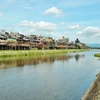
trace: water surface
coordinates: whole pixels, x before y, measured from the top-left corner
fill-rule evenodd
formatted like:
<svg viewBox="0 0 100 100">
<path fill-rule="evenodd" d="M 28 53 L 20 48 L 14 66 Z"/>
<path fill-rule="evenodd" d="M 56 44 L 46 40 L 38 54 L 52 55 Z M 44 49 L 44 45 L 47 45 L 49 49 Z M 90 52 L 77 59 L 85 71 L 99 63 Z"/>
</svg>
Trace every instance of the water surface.
<svg viewBox="0 0 100 100">
<path fill-rule="evenodd" d="M 99 59 L 94 57 L 93 55 L 96 53 L 99 53 L 100 51 L 93 50 L 93 51 L 80 52 L 76 53 L 63 54 L 55 55 L 50 55 L 46 56 L 46 55 L 38 57 L 33 57 L 13 58 L 6 58 L 0 59 L 0 100 L 80 100 L 80 99 L 84 94 L 94 79 L 96 74 L 100 71 L 100 61 Z"/>
</svg>

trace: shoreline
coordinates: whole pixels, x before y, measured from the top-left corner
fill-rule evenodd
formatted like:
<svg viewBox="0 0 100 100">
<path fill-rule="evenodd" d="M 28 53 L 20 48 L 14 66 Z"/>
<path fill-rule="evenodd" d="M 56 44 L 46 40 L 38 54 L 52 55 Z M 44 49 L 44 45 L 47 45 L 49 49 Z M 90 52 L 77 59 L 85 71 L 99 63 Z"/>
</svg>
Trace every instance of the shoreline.
<svg viewBox="0 0 100 100">
<path fill-rule="evenodd" d="M 100 57 L 100 53 L 96 54 L 93 55 L 96 57 Z"/>
<path fill-rule="evenodd" d="M 84 95 L 81 99 L 82 100 L 100 100 L 100 71 L 96 76 L 96 77 L 93 82 L 88 89 Z"/>
<path fill-rule="evenodd" d="M 5 51 L 1 50 L 0 53 L 0 57 L 12 57 L 25 56 L 32 56 L 39 55 L 52 54 L 58 54 L 63 53 L 76 52 L 82 52 L 87 50 L 83 49 L 63 49 L 59 50 L 53 49 L 55 50 L 3 50 Z"/>
</svg>

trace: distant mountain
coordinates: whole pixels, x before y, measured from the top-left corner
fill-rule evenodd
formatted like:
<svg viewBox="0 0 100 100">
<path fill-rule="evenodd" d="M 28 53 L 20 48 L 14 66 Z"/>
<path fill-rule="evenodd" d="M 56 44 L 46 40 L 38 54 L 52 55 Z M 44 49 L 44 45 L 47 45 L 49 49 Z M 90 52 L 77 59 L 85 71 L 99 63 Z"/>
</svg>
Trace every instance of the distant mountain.
<svg viewBox="0 0 100 100">
<path fill-rule="evenodd" d="M 92 47 L 100 47 L 100 44 L 95 44 L 97 43 L 93 44 L 86 44 L 87 46 Z"/>
</svg>

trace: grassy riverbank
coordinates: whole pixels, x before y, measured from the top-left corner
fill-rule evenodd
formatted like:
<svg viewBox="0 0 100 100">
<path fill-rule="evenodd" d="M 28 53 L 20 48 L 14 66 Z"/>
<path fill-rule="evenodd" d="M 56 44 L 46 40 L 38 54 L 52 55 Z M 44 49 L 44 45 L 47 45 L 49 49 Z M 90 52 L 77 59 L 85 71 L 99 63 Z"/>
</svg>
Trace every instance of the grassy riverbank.
<svg viewBox="0 0 100 100">
<path fill-rule="evenodd" d="M 58 50 L 54 49 L 56 50 L 4 50 L 2 51 L 1 49 L 0 53 L 0 57 L 7 57 L 20 56 L 30 56 L 39 55 L 52 54 L 66 53 L 71 52 L 81 52 L 86 50 L 82 49 L 70 49 Z"/>
<path fill-rule="evenodd" d="M 94 54 L 95 57 L 100 57 L 100 53 L 98 54 Z"/>
</svg>

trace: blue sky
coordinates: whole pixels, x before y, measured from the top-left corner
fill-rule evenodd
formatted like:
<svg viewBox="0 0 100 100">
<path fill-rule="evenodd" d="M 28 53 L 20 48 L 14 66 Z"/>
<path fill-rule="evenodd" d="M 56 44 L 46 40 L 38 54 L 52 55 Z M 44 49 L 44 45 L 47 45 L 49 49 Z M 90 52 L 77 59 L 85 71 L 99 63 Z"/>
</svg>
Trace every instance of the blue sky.
<svg viewBox="0 0 100 100">
<path fill-rule="evenodd" d="M 77 38 L 79 38 L 81 42 L 86 43 L 100 43 L 100 0 L 0 0 L 0 29 L 4 29 L 7 31 L 11 32 L 11 31 L 15 32 L 19 32 L 22 33 L 26 35 L 30 35 L 31 34 L 47 36 L 52 37 L 55 39 L 62 38 L 60 37 L 65 36 L 67 39 L 68 37 L 70 41 L 74 41 Z"/>
</svg>

